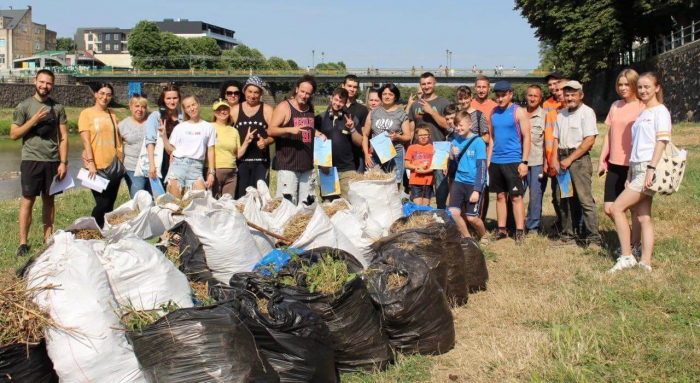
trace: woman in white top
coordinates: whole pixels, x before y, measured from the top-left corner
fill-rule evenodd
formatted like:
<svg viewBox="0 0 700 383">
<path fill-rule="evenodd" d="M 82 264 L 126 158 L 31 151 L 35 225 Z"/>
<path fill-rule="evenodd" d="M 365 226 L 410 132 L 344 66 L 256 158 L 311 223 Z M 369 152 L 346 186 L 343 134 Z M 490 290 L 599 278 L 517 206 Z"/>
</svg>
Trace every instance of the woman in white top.
<svg viewBox="0 0 700 383">
<path fill-rule="evenodd" d="M 216 131 L 214 126 L 210 123 L 201 119 L 200 112 L 200 101 L 194 96 L 188 96 L 182 99 L 182 108 L 184 112 L 184 121 L 176 126 L 168 139 L 165 129 L 161 126 L 159 130 L 162 137 L 165 151 L 173 157 L 166 179 L 168 183 L 168 192 L 179 199 L 182 194 L 183 188 L 188 187 L 194 190 L 210 189 L 214 181 L 215 169 L 215 153 Z M 206 157 L 208 161 L 208 171 L 206 183 L 203 178 L 203 162 Z"/>
<path fill-rule="evenodd" d="M 651 218 L 652 199 L 655 192 L 647 189 L 653 185 L 656 166 L 660 160 L 667 144 L 670 140 L 671 128 L 671 117 L 669 111 L 663 104 L 663 94 L 661 85 L 656 74 L 648 71 L 640 76 L 637 85 L 639 98 L 647 106 L 637 118 L 632 127 L 632 149 L 630 157 L 630 166 L 626 188 L 614 202 L 612 208 L 612 214 L 617 230 L 622 252 L 615 265 L 609 272 L 611 273 L 638 265 L 651 272 L 651 261 L 654 244 L 654 233 Z M 630 228 L 627 220 L 626 211 L 634 206 L 641 230 L 642 255 L 639 264 L 631 252 Z"/>
</svg>

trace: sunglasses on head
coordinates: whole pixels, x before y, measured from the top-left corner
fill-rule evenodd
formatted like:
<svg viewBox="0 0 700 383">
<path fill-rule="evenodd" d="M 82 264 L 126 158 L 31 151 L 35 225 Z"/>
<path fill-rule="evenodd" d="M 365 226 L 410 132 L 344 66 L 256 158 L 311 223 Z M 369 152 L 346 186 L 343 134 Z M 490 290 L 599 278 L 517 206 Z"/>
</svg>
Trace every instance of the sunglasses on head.
<svg viewBox="0 0 700 383">
<path fill-rule="evenodd" d="M 225 94 L 227 96 L 240 96 L 241 92 L 239 91 L 226 91 Z"/>
<path fill-rule="evenodd" d="M 130 96 L 133 98 L 147 98 L 147 95 L 144 93 L 135 93 Z"/>
</svg>

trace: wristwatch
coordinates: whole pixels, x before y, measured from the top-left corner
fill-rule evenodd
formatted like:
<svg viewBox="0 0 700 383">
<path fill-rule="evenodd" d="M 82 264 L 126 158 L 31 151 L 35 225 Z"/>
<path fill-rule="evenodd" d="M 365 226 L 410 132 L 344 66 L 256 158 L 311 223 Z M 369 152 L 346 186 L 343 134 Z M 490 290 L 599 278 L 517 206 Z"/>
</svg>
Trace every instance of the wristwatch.
<svg viewBox="0 0 700 383">
<path fill-rule="evenodd" d="M 68 165 L 68 161 L 66 160 L 61 160 L 60 163 L 67 166 Z"/>
<path fill-rule="evenodd" d="M 526 165 L 527 166 L 528 165 L 528 161 L 521 161 L 521 163 Z"/>
<path fill-rule="evenodd" d="M 650 170 L 656 170 L 656 167 L 649 165 L 647 165 L 646 168 Z"/>
<path fill-rule="evenodd" d="M 215 175 L 215 169 L 210 169 L 209 172 L 209 174 L 214 175 Z"/>
</svg>

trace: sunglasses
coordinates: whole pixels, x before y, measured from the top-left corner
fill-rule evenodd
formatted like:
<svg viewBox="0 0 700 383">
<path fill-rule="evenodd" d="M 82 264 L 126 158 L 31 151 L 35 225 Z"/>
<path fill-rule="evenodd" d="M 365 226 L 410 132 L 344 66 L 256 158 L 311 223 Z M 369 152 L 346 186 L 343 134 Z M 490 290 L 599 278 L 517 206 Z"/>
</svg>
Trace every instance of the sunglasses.
<svg viewBox="0 0 700 383">
<path fill-rule="evenodd" d="M 226 91 L 225 94 L 227 96 L 240 96 L 241 92 L 239 91 Z"/>
<path fill-rule="evenodd" d="M 144 93 L 135 93 L 130 96 L 133 98 L 147 98 L 147 95 Z"/>
</svg>

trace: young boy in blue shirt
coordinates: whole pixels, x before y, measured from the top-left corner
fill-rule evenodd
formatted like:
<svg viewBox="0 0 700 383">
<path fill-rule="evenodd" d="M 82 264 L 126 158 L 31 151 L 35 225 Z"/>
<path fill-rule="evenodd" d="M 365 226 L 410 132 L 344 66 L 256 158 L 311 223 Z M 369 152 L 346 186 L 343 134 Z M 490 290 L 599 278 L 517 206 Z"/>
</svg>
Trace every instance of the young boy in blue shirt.
<svg viewBox="0 0 700 383">
<path fill-rule="evenodd" d="M 481 201 L 486 180 L 487 170 L 486 162 L 487 158 L 486 144 L 481 137 L 471 132 L 471 116 L 464 110 L 457 113 L 454 120 L 455 130 L 455 137 L 452 142 L 453 148 L 450 156 L 457 164 L 457 172 L 450 191 L 449 209 L 463 237 L 467 238 L 471 237 L 465 219 L 477 232 L 482 244 L 488 243 L 485 227 L 480 215 Z"/>
</svg>

